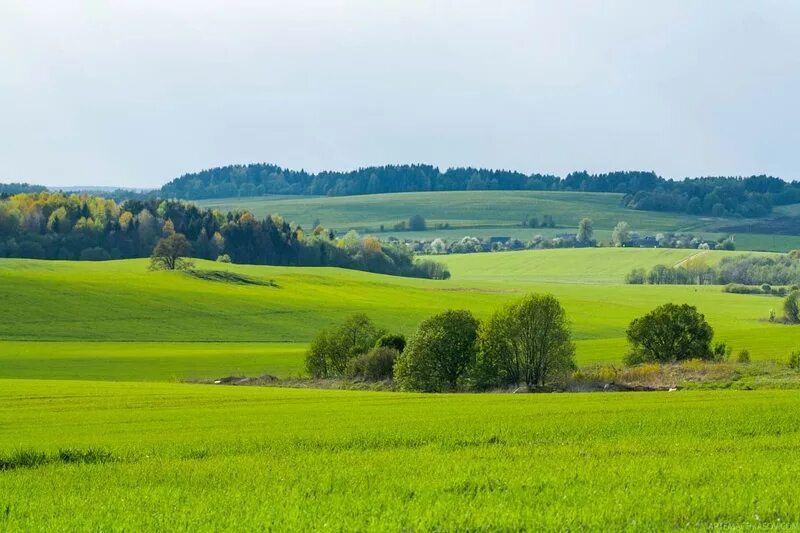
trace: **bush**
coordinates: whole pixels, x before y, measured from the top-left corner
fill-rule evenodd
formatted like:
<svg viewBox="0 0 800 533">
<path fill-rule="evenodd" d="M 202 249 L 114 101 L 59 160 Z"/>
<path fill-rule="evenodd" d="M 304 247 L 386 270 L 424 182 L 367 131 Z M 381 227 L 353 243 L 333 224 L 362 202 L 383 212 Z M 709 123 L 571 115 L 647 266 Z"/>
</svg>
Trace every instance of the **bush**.
<svg viewBox="0 0 800 533">
<path fill-rule="evenodd" d="M 632 321 L 626 333 L 632 349 L 625 359 L 627 364 L 636 364 L 646 362 L 674 362 L 689 359 L 711 359 L 715 356 L 711 348 L 711 341 L 713 337 L 713 330 L 696 308 L 687 304 L 679 305 L 669 303 L 658 307 L 649 313 Z"/>
<path fill-rule="evenodd" d="M 792 291 L 786 298 L 784 302 L 784 313 L 786 321 L 793 324 L 800 323 L 800 291 Z"/>
<path fill-rule="evenodd" d="M 732 352 L 732 348 L 724 342 L 719 342 L 714 345 L 711 356 L 710 360 L 717 362 L 721 362 L 727 360 L 730 356 Z"/>
<path fill-rule="evenodd" d="M 394 376 L 401 389 L 432 392 L 457 389 L 475 361 L 479 321 L 467 310 L 449 310 L 423 321 L 409 340 L 405 350 L 396 362 Z"/>
<path fill-rule="evenodd" d="M 791 368 L 800 370 L 800 351 L 795 351 L 790 354 L 788 362 L 788 366 Z"/>
<path fill-rule="evenodd" d="M 404 335 L 400 334 L 385 334 L 379 338 L 376 344 L 376 347 L 384 347 L 391 348 L 395 349 L 398 353 L 402 353 L 404 351 L 406 344 L 406 339 Z"/>
<path fill-rule="evenodd" d="M 352 360 L 349 371 L 350 377 L 357 378 L 361 378 L 371 381 L 379 381 L 391 379 L 393 375 L 393 371 L 395 363 L 400 354 L 399 350 L 389 347 L 377 347 L 364 354 L 359 356 Z"/>
<path fill-rule="evenodd" d="M 333 330 L 323 329 L 312 342 L 306 355 L 306 370 L 314 378 L 343 377 L 347 374 L 351 360 L 369 351 L 383 334 L 366 315 L 359 313 L 347 318 L 340 326 Z"/>
<path fill-rule="evenodd" d="M 646 280 L 646 272 L 644 268 L 634 268 L 631 272 L 626 275 L 625 282 L 628 284 L 644 284 Z"/>
<path fill-rule="evenodd" d="M 737 362 L 741 364 L 746 364 L 751 362 L 750 355 L 749 351 L 747 349 L 744 349 L 740 350 L 737 356 Z"/>
<path fill-rule="evenodd" d="M 223 255 L 219 255 L 216 259 L 217 262 L 224 263 L 231 263 L 231 259 L 229 255 L 227 254 L 221 254 Z"/>
</svg>

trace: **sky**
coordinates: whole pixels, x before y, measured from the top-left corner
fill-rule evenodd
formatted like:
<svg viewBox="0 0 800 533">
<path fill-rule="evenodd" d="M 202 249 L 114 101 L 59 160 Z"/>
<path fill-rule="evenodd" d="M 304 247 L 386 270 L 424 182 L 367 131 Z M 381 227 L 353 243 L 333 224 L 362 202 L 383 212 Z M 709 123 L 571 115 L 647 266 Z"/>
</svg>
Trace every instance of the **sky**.
<svg viewBox="0 0 800 533">
<path fill-rule="evenodd" d="M 1 0 L 0 5 L 0 182 L 21 181 L 57 186 L 88 185 L 155 187 L 185 173 L 233 163 L 268 162 L 308 171 L 343 170 L 388 163 L 428 163 L 442 166 L 473 166 L 564 175 L 570 171 L 653 170 L 666 177 L 769 174 L 789 179 L 800 179 L 800 2 L 763 0 L 447 1 L 384 0 L 176 1 Z"/>
</svg>

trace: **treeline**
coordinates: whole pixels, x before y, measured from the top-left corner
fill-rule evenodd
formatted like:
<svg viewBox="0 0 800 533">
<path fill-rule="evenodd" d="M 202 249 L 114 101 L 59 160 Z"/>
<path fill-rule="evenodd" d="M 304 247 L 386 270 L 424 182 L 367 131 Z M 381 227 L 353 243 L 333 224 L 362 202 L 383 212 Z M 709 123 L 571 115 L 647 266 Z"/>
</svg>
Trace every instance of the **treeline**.
<svg viewBox="0 0 800 533">
<path fill-rule="evenodd" d="M 794 251 L 789 254 L 774 256 L 743 255 L 723 258 L 716 267 L 708 266 L 702 257 L 695 258 L 677 266 L 656 265 L 648 271 L 643 268 L 633 269 L 626 277 L 626 283 L 633 284 L 713 285 L 717 284 L 721 285 L 736 284 L 751 286 L 772 285 L 800 285 L 800 251 Z"/>
<path fill-rule="evenodd" d="M 352 231 L 340 239 L 321 226 L 306 233 L 301 227 L 289 224 L 278 215 L 258 219 L 248 211 L 223 213 L 217 210 L 202 210 L 195 206 L 176 201 L 150 200 L 129 200 L 121 204 L 109 199 L 93 196 L 42 192 L 31 194 L 19 194 L 0 200 L 0 257 L 13 257 L 74 260 L 97 260 L 148 257 L 161 237 L 176 233 L 183 235 L 189 241 L 193 257 L 213 260 L 226 255 L 235 263 L 310 266 L 333 266 L 389 274 L 440 279 L 449 277 L 449 273 L 441 264 L 430 261 L 416 261 L 412 251 L 404 246 L 385 244 L 373 237 L 363 237 Z"/>
<path fill-rule="evenodd" d="M 270 164 L 224 166 L 184 175 L 163 186 L 160 192 L 161 196 L 189 199 L 268 195 L 273 194 L 339 196 L 399 192 L 477 190 L 523 190 L 609 192 L 626 194 L 622 204 L 633 209 L 730 216 L 758 217 L 769 213 L 773 205 L 783 205 L 800 202 L 800 183 L 788 183 L 778 178 L 768 176 L 688 178 L 680 181 L 662 178 L 653 172 L 627 171 L 593 174 L 584 171 L 570 173 L 565 177 L 543 174 L 526 174 L 514 171 L 473 168 L 451 168 L 444 171 L 432 165 L 393 165 L 370 167 L 344 172 L 327 171 L 316 173 L 286 169 Z"/>
<path fill-rule="evenodd" d="M 0 199 L 4 198 L 11 195 L 22 193 L 30 193 L 43 192 L 47 190 L 46 186 L 23 183 L 0 183 Z"/>
</svg>

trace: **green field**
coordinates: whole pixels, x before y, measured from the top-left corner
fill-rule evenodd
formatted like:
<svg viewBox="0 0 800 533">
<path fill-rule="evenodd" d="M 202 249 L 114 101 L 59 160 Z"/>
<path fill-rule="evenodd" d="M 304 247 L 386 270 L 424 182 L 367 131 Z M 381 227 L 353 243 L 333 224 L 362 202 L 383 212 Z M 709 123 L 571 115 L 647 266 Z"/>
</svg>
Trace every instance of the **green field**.
<svg viewBox="0 0 800 533">
<path fill-rule="evenodd" d="M 302 356 L 306 343 L 322 328 L 335 323 L 354 312 L 366 312 L 380 325 L 409 335 L 421 320 L 446 308 L 467 308 L 483 319 L 507 301 L 530 292 L 549 292 L 560 298 L 572 322 L 579 364 L 620 362 L 626 350 L 624 331 L 630 321 L 661 303 L 672 302 L 696 304 L 716 330 L 718 339 L 728 341 L 736 349 L 748 348 L 754 359 L 786 359 L 791 351 L 800 348 L 796 328 L 766 322 L 770 309 L 780 310 L 781 300 L 775 297 L 723 293 L 719 287 L 671 286 L 634 286 L 622 284 L 625 273 L 635 266 L 649 267 L 658 263 L 675 265 L 698 252 L 687 250 L 651 250 L 606 248 L 515 252 L 443 256 L 454 276 L 448 281 L 420 280 L 329 268 L 306 268 L 230 265 L 198 261 L 199 268 L 226 269 L 273 282 L 278 286 L 242 285 L 199 279 L 180 272 L 147 272 L 145 259 L 94 263 L 21 260 L 0 260 L 0 298 L 15 305 L 0 307 L 0 377 L 132 380 L 175 380 L 270 373 L 281 377 L 303 374 Z M 706 252 L 704 256 L 711 265 L 729 252 Z"/>
<path fill-rule="evenodd" d="M 534 395 L 488 394 L 440 395 L 180 384 L 181 380 L 238 375 L 301 376 L 304 350 L 317 331 L 357 311 L 367 312 L 379 325 L 409 334 L 423 318 L 448 307 L 470 309 L 482 319 L 507 301 L 532 291 L 553 293 L 562 301 L 572 322 L 579 364 L 619 363 L 626 350 L 624 331 L 630 320 L 664 302 L 692 303 L 705 313 L 720 339 L 750 350 L 753 359 L 785 361 L 789 351 L 800 348 L 798 329 L 765 321 L 770 308 L 780 308 L 780 298 L 723 293 L 719 287 L 624 285 L 623 277 L 631 268 L 678 264 L 699 253 L 692 250 L 594 248 L 442 256 L 454 275 L 447 282 L 404 278 L 337 269 L 234 265 L 197 261 L 200 269 L 225 269 L 272 284 L 240 284 L 203 279 L 183 272 L 147 272 L 147 261 L 70 262 L 0 259 L 0 328 L 0 531 L 90 530 L 224 530 L 534 530 L 792 529 L 800 527 L 800 494 L 793 488 L 800 471 L 796 458 L 800 448 L 800 396 L 792 390 Z M 709 265 L 734 252 L 705 252 Z"/>
<path fill-rule="evenodd" d="M 386 231 L 381 236 L 420 239 L 431 239 L 438 237 L 455 240 L 467 235 L 478 237 L 506 236 L 527 240 L 538 234 L 548 237 L 574 230 L 582 217 L 590 217 L 594 222 L 597 240 L 610 240 L 612 228 L 620 221 L 627 221 L 633 230 L 649 234 L 670 231 L 688 232 L 707 238 L 717 238 L 725 235 L 718 228 L 742 224 L 742 219 L 729 219 L 673 213 L 631 210 L 620 206 L 621 194 L 529 191 L 454 191 L 446 192 L 401 193 L 339 197 L 303 197 L 274 199 L 269 197 L 233 198 L 196 201 L 200 206 L 224 211 L 247 209 L 259 216 L 276 213 L 307 228 L 317 219 L 324 225 L 341 232 L 351 229 L 375 233 L 383 224 Z M 737 248 L 749 250 L 786 251 L 800 247 L 800 230 L 797 235 L 768 235 L 743 233 L 737 236 Z M 391 227 L 415 214 L 419 214 L 426 218 L 429 228 L 448 223 L 451 229 L 431 229 L 425 232 L 393 232 Z M 525 216 L 537 216 L 541 222 L 543 214 L 554 216 L 558 228 L 522 228 L 521 223 Z M 776 210 L 775 216 L 791 214 L 794 206 L 785 206 Z"/>
<path fill-rule="evenodd" d="M 408 531 L 539 530 L 794 529 L 800 526 L 800 497 L 795 484 L 800 472 L 800 396 L 790 391 L 572 394 L 564 395 L 438 395 L 223 387 L 170 384 L 130 384 L 5 380 L 0 391 L 0 451 L 8 458 L 21 449 L 47 454 L 47 465 L 0 471 L 0 528 L 10 531 L 61 530 L 124 531 L 157 530 L 353 530 Z M 110 463 L 69 465 L 58 459 L 58 450 L 91 451 L 111 454 Z"/>
</svg>

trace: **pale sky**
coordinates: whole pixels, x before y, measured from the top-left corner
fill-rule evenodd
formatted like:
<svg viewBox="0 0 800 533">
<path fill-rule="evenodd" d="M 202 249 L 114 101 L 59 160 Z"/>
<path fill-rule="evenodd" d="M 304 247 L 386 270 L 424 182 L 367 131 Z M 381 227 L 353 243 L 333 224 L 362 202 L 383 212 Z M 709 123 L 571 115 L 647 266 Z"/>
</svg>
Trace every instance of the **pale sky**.
<svg viewBox="0 0 800 533">
<path fill-rule="evenodd" d="M 789 179 L 800 178 L 800 2 L 795 0 L 587 1 L 420 1 L 408 0 L 174 1 L 0 0 L 0 181 L 24 181 L 54 185 L 113 185 L 151 188 L 189 171 L 233 163 L 270 162 L 292 168 L 345 170 L 373 164 L 426 162 L 444 167 L 466 165 L 560 174 L 583 169 L 596 172 L 624 169 L 654 170 L 665 177 L 770 174 Z"/>
</svg>

